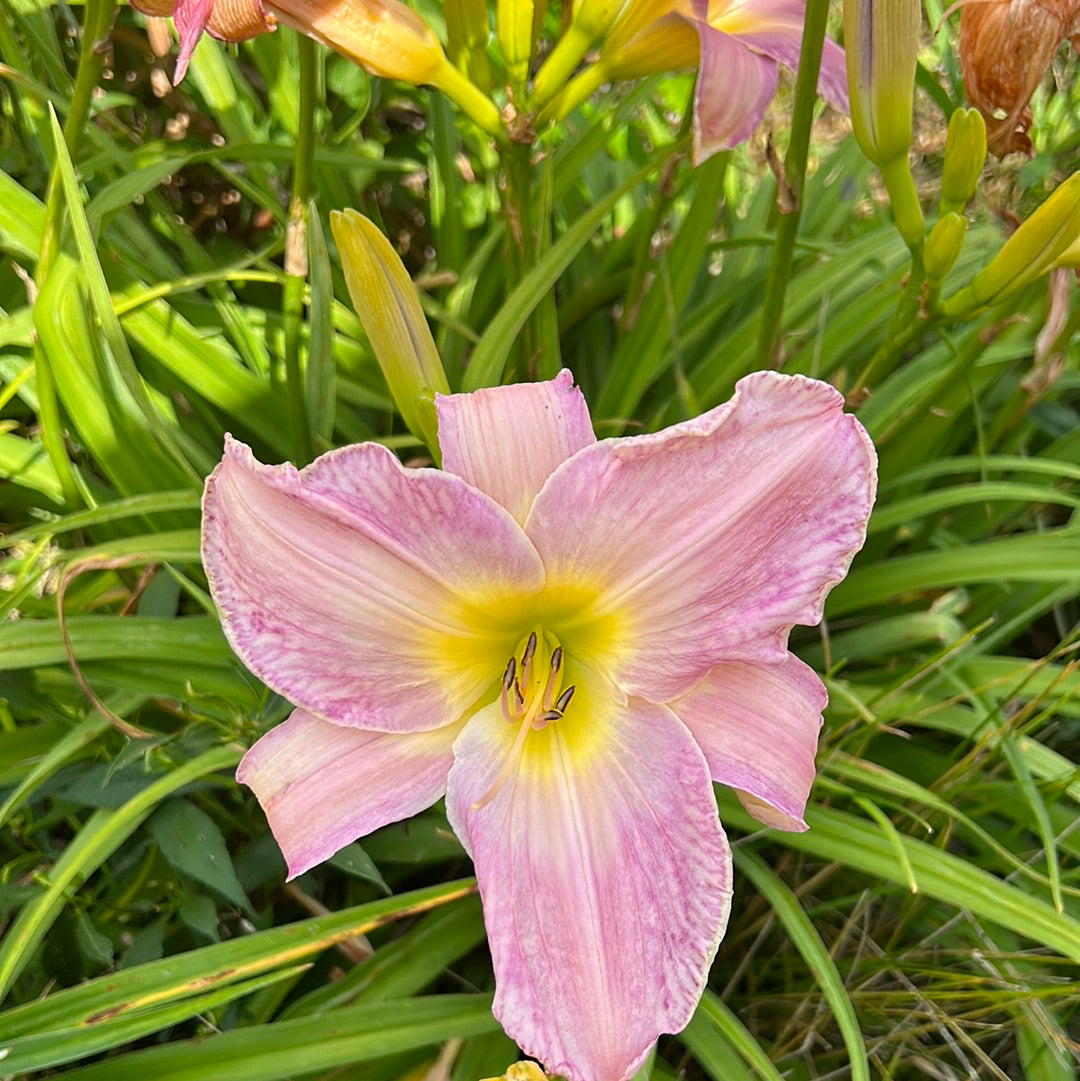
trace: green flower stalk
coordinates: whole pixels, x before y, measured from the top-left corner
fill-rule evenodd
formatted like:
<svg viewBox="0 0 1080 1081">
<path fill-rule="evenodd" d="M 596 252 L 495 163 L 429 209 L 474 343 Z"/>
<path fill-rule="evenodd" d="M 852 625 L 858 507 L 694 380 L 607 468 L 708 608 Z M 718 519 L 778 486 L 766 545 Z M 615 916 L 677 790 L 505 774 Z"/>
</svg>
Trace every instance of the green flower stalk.
<svg viewBox="0 0 1080 1081">
<path fill-rule="evenodd" d="M 844 0 L 845 49 L 852 128 L 861 150 L 880 170 L 889 194 L 898 230 L 913 252 L 922 246 L 925 226 L 907 160 L 912 137 L 912 102 L 919 41 L 921 6 L 919 0 Z"/>
<path fill-rule="evenodd" d="M 434 395 L 451 393 L 442 364 L 408 272 L 389 242 L 371 221 L 352 209 L 330 214 L 331 229 L 340 255 L 349 293 L 398 409 L 407 427 L 437 455 L 438 447 Z"/>
<path fill-rule="evenodd" d="M 960 108 L 955 110 L 950 118 L 945 146 L 939 212 L 942 216 L 952 211 L 962 214 L 967 204 L 975 194 L 976 186 L 985 161 L 987 150 L 987 138 L 985 122 L 980 112 L 973 108 Z"/>
<path fill-rule="evenodd" d="M 986 267 L 976 274 L 971 283 L 944 302 L 943 309 L 946 316 L 964 318 L 984 308 L 1004 301 L 1058 265 L 1070 265 L 1080 240 L 1080 171 L 1058 187 L 1044 203 L 1018 228 Z"/>
</svg>

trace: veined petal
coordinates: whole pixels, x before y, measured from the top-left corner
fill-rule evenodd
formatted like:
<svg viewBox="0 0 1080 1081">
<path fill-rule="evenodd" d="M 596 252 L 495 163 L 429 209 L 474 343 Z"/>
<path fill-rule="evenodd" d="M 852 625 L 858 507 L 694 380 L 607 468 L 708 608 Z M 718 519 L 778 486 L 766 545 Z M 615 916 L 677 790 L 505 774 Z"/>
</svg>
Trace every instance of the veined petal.
<svg viewBox="0 0 1080 1081">
<path fill-rule="evenodd" d="M 782 661 L 791 625 L 818 623 L 827 591 L 843 577 L 855 552 L 861 547 L 875 489 L 876 457 L 868 437 L 854 417 L 843 413 L 843 397 L 830 385 L 802 377 L 759 371 L 741 380 L 731 401 L 697 418 L 655 434 L 604 441 L 579 452 L 554 473 L 535 501 L 525 527 L 547 567 L 549 583 L 588 581 L 597 589 L 596 614 L 618 613 L 621 623 L 620 647 L 595 663 L 607 665 L 624 691 L 664 703 L 686 692 L 720 661 Z"/>
<path fill-rule="evenodd" d="M 359 444 L 324 455 L 303 471 L 257 463 L 245 445 L 229 440 L 223 460 L 208 481 L 204 501 L 203 558 L 226 635 L 239 656 L 267 685 L 298 705 L 340 723 L 387 731 L 419 731 L 455 722 L 500 675 L 520 632 L 511 630 L 503 638 L 489 629 L 487 614 L 542 585 L 543 571 L 527 538 L 505 510 L 455 476 L 433 470 L 406 470 L 383 446 Z"/>
<path fill-rule="evenodd" d="M 729 850 L 719 822 L 705 759 L 682 724 L 667 709 L 635 699 L 617 707 L 613 687 L 577 673 L 577 691 L 563 719 L 529 735 L 517 766 L 491 797 L 490 790 L 498 782 L 516 733 L 495 708 L 484 709 L 469 721 L 454 747 L 455 761 L 448 781 L 447 808 L 451 823 L 475 862 L 496 977 L 495 1014 L 523 1050 L 571 1081 L 622 1081 L 632 1075 L 659 1034 L 681 1030 L 694 1010 L 728 916 L 731 878 Z"/>
<path fill-rule="evenodd" d="M 205 29 L 213 8 L 215 0 L 176 0 L 173 12 L 174 23 L 179 41 L 179 50 L 173 80 L 175 86 L 182 81 L 194 50 Z"/>
<path fill-rule="evenodd" d="M 695 92 L 694 121 L 694 161 L 699 163 L 720 150 L 733 147 L 748 138 L 757 126 L 777 87 L 777 62 L 746 48 L 739 40 L 712 28 L 705 21 L 695 21 L 700 43 L 700 66 Z"/>
<path fill-rule="evenodd" d="M 285 721 L 260 738 L 245 755 L 237 771 L 237 779 L 252 788 L 264 810 L 273 833 L 285 857 L 290 879 L 322 862 L 349 843 L 385 825 L 420 812 L 442 797 L 453 758 L 451 747 L 460 730 L 460 723 L 429 732 L 398 734 L 379 733 L 335 725 L 299 708 Z"/>
<path fill-rule="evenodd" d="M 171 17 L 176 0 L 132 0 L 131 6 L 136 10 L 144 14 L 156 17 Z"/>
<path fill-rule="evenodd" d="M 535 496 L 554 469 L 582 448 L 596 442 L 585 398 L 574 384 L 571 373 L 564 369 L 553 381 L 525 383 L 482 389 L 466 394 L 436 396 L 439 443 L 443 457 L 443 468 L 492 497 L 523 523 Z"/>
<path fill-rule="evenodd" d="M 260 0 L 214 0 L 212 10 L 206 25 L 207 32 L 218 39 L 231 42 L 243 41 L 273 30 L 276 24 L 274 17 L 266 13 Z"/>
<path fill-rule="evenodd" d="M 797 71 L 805 17 L 805 0 L 710 0 L 708 7 L 708 22 L 713 27 L 735 37 L 746 46 L 783 64 L 793 71 Z M 832 106 L 846 113 L 848 108 L 845 61 L 843 50 L 830 39 L 825 38 L 818 83 L 818 93 Z"/>
<path fill-rule="evenodd" d="M 782 661 L 773 664 L 719 663 L 697 687 L 670 704 L 673 711 L 681 718 L 706 756 L 713 780 L 735 789 L 748 812 L 767 825 L 790 831 L 805 830 L 803 815 L 815 772 L 814 759 L 827 693 L 817 674 L 791 653 Z"/>
</svg>

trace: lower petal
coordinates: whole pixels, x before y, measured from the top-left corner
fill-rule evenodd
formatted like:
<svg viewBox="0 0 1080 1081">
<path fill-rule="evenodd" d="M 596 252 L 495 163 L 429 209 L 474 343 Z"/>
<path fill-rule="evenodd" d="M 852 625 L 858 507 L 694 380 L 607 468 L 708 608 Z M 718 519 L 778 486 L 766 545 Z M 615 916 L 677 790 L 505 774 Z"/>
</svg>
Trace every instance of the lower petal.
<svg viewBox="0 0 1080 1081">
<path fill-rule="evenodd" d="M 214 7 L 214 0 L 177 0 L 173 12 L 173 18 L 179 41 L 179 50 L 173 80 L 175 86 L 182 81 L 195 48 L 205 29 Z"/>
<path fill-rule="evenodd" d="M 467 725 L 454 748 L 455 762 L 448 781 L 447 807 L 451 822 L 475 861 L 496 977 L 494 1013 L 523 1050 L 571 1081 L 622 1081 L 632 1075 L 659 1035 L 684 1028 L 694 1010 L 728 917 L 731 878 L 729 849 L 718 818 L 706 762 L 684 726 L 666 708 L 634 699 L 618 708 L 607 683 L 577 679 L 577 691 L 562 720 L 529 735 L 516 767 L 507 776 L 505 766 L 515 734 L 496 709 L 481 710 Z"/>
<path fill-rule="evenodd" d="M 815 773 L 814 760 L 827 693 L 816 673 L 792 654 L 780 663 L 718 663 L 701 684 L 670 705 L 704 751 L 713 779 L 735 789 L 748 812 L 764 824 L 789 831 L 805 830 L 803 814 Z"/>
<path fill-rule="evenodd" d="M 237 779 L 252 788 L 264 810 L 273 833 L 285 857 L 290 879 L 319 864 L 353 841 L 385 825 L 414 815 L 442 797 L 452 760 L 452 744 L 461 729 L 460 723 L 430 732 L 403 735 L 379 733 L 331 724 L 299 708 L 284 722 L 259 739 L 245 755 L 237 771 Z"/>
</svg>

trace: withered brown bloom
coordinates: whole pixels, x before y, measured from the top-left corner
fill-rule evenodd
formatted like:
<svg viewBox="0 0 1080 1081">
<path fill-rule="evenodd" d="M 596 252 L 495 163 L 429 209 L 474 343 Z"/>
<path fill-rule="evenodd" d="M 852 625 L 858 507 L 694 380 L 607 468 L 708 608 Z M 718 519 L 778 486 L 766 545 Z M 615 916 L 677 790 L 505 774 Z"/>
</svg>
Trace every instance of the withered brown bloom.
<svg viewBox="0 0 1080 1081">
<path fill-rule="evenodd" d="M 970 0 L 962 6 L 959 48 L 967 100 L 983 114 L 987 125 L 988 148 L 1000 158 L 1011 152 L 1031 153 L 1032 145 L 1027 133 L 1033 118 L 1028 104 L 1062 42 L 1067 38 L 1080 51 L 1080 0 Z"/>
</svg>

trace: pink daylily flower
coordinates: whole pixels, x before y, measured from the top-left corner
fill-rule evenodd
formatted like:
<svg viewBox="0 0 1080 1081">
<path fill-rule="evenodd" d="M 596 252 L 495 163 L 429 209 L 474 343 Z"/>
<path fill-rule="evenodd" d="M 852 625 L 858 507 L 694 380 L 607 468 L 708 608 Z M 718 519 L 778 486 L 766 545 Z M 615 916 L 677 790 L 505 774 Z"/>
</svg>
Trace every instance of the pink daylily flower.
<svg viewBox="0 0 1080 1081">
<path fill-rule="evenodd" d="M 600 53 L 616 77 L 632 77 L 694 64 L 688 31 L 696 32 L 699 73 L 695 91 L 694 131 L 695 159 L 699 163 L 718 151 L 736 146 L 752 134 L 777 90 L 779 63 L 792 70 L 797 70 L 805 15 L 805 0 L 630 0 Z M 843 49 L 826 37 L 819 74 L 817 91 L 826 102 L 843 113 L 848 111 L 847 82 Z"/>
<path fill-rule="evenodd" d="M 790 627 L 819 621 L 825 596 L 862 544 L 875 488 L 875 454 L 868 438 L 832 386 L 766 371 L 743 378 L 729 403 L 655 434 L 596 441 L 584 399 L 566 370 L 553 380 L 436 398 L 443 469 L 407 469 L 383 446 L 362 443 L 325 454 L 303 470 L 258 464 L 247 447 L 231 440 L 205 491 L 203 558 L 227 637 L 245 664 L 297 709 L 249 750 L 237 775 L 259 798 L 294 877 L 359 837 L 446 798 L 447 817 L 475 864 L 496 979 L 494 1013 L 522 1049 L 571 1081 L 626 1081 L 661 1033 L 681 1030 L 692 1016 L 728 918 L 732 871 L 711 782 L 731 785 L 755 817 L 780 829 L 801 830 L 826 692 L 817 676 L 786 649 Z"/>
</svg>

